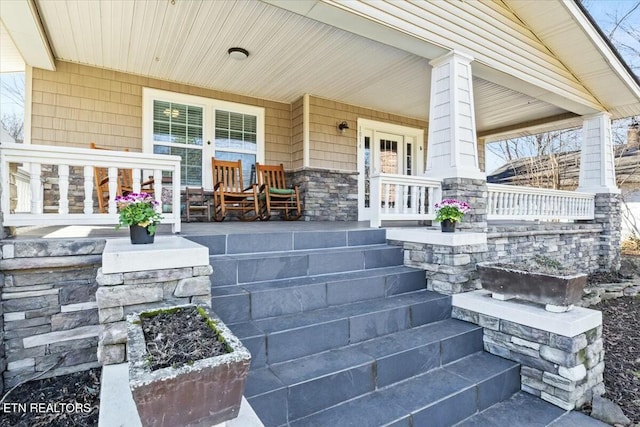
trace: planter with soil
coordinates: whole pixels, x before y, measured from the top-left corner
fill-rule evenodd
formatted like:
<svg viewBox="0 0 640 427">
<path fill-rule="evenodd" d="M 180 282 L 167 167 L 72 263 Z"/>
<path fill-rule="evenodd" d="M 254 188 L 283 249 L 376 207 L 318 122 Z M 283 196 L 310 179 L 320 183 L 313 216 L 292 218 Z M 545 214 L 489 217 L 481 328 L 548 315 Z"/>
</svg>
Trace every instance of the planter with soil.
<svg viewBox="0 0 640 427">
<path fill-rule="evenodd" d="M 587 281 L 587 275 L 565 268 L 557 261 L 541 256 L 536 256 L 532 262 L 515 264 L 497 263 L 478 263 L 477 268 L 483 288 L 492 292 L 493 298 L 505 300 L 515 298 L 545 305 L 546 310 L 554 312 L 563 312 L 568 311 L 581 299 L 584 287 Z"/>
<path fill-rule="evenodd" d="M 215 425 L 238 416 L 251 356 L 247 350 L 223 323 L 206 307 L 184 305 L 170 308 L 150 311 L 130 315 L 127 319 L 129 374 L 130 387 L 143 426 L 174 426 Z"/>
</svg>

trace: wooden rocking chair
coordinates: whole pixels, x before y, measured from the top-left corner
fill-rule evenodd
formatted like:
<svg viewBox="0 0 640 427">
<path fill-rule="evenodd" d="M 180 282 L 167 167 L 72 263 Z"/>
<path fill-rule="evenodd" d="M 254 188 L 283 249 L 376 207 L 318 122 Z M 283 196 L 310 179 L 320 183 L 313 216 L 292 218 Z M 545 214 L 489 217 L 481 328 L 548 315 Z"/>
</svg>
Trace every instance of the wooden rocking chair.
<svg viewBox="0 0 640 427">
<path fill-rule="evenodd" d="M 98 167 L 94 167 L 94 183 L 98 201 L 98 205 L 100 213 L 107 213 L 110 196 L 109 191 L 109 185 L 108 168 Z M 122 196 L 133 192 L 133 178 L 131 169 L 119 169 L 118 174 L 116 196 Z M 153 196 L 154 194 L 154 180 L 152 178 L 141 183 L 141 192 L 145 192 Z M 96 146 L 96 143 L 90 142 L 90 149 L 107 150 L 107 148 Z M 130 150 L 126 149 L 123 151 L 127 152 Z"/>
<path fill-rule="evenodd" d="M 267 220 L 271 218 L 272 211 L 276 210 L 281 212 L 283 219 L 290 221 L 298 220 L 302 215 L 302 210 L 301 206 L 298 186 L 294 186 L 289 189 L 286 184 L 284 168 L 282 164 L 275 166 L 261 165 L 256 162 L 256 168 L 258 184 L 260 189 L 260 215 L 262 220 Z"/>
<path fill-rule="evenodd" d="M 244 221 L 255 220 L 259 218 L 259 210 L 257 185 L 253 184 L 245 188 L 243 184 L 242 167 L 241 160 L 235 161 L 223 161 L 212 158 L 212 168 L 214 188 L 213 197 L 213 219 L 219 222 L 225 219 L 228 211 L 237 211 L 239 219 Z"/>
</svg>

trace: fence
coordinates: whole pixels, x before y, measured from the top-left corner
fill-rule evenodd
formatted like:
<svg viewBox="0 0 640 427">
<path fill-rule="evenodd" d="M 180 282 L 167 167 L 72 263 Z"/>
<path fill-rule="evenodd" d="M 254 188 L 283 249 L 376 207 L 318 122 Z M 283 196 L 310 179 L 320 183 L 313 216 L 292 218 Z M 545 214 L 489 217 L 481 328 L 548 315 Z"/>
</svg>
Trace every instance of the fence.
<svg viewBox="0 0 640 427">
<path fill-rule="evenodd" d="M 162 223 L 170 223 L 174 233 L 179 233 L 181 228 L 180 213 L 180 157 L 163 155 L 40 145 L 4 143 L 0 146 L 0 167 L 3 183 L 15 182 L 17 186 L 17 208 L 11 207 L 10 190 L 3 191 L 0 203 L 3 214 L 3 226 L 55 225 L 93 225 L 118 223 L 117 207 L 114 200 L 117 189 L 118 169 L 132 169 L 133 191 L 139 193 L 142 175 L 153 175 L 155 184 L 155 199 L 161 204 L 161 185 L 163 174 L 171 176 L 172 197 L 171 212 L 164 212 Z M 108 205 L 108 213 L 94 212 L 94 171 L 95 167 L 108 169 L 110 199 Z M 42 165 L 50 165 L 57 170 L 57 188 L 59 195 L 57 202 L 57 212 L 45 213 L 43 199 L 43 180 Z M 69 213 L 69 195 L 70 167 L 80 167 L 83 171 L 83 213 Z M 28 170 L 28 195 L 23 194 L 27 191 L 26 175 L 23 171 L 18 176 L 11 177 L 11 164 L 22 164 L 24 169 Z M 24 212 L 25 204 L 24 200 L 30 199 L 29 212 Z"/>
<path fill-rule="evenodd" d="M 434 204 L 441 199 L 441 181 L 419 176 L 398 175 L 382 173 L 371 177 L 371 207 L 372 211 L 370 225 L 374 227 L 380 227 L 382 221 L 425 220 L 433 220 L 435 216 Z"/>
</svg>

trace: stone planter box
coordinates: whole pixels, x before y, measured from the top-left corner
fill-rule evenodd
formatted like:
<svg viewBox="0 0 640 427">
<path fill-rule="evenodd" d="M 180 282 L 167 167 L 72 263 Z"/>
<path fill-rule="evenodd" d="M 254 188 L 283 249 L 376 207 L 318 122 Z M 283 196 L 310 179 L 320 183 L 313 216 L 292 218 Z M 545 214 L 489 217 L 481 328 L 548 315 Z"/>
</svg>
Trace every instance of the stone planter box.
<svg viewBox="0 0 640 427">
<path fill-rule="evenodd" d="M 129 378 L 130 388 L 143 426 L 212 426 L 238 416 L 250 363 L 250 353 L 208 307 L 202 307 L 216 323 L 216 328 L 233 352 L 222 355 L 196 361 L 192 364 L 175 368 L 169 367 L 151 371 L 146 362 L 147 353 L 144 336 L 140 322 L 140 314 L 133 314 L 127 317 L 127 353 L 129 364 Z"/>
<path fill-rule="evenodd" d="M 483 288 L 492 292 L 492 296 L 497 299 L 507 299 L 516 298 L 537 303 L 544 304 L 547 311 L 561 312 L 570 310 L 574 304 L 580 301 L 583 294 L 583 290 L 587 282 L 587 274 L 578 274 L 564 276 L 530 272 L 500 266 L 493 263 L 478 263 L 477 268 Z"/>
</svg>

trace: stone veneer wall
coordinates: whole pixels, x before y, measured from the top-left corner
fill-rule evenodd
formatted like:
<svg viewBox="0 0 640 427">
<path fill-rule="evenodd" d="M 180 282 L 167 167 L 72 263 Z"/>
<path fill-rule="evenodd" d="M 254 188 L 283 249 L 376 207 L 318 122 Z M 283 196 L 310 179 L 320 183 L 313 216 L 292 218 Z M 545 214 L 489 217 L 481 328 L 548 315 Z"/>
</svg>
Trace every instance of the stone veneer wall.
<svg viewBox="0 0 640 427">
<path fill-rule="evenodd" d="M 127 335 L 126 316 L 132 313 L 190 303 L 211 306 L 211 284 L 209 276 L 212 272 L 212 268 L 209 264 L 200 266 L 142 271 L 107 274 L 102 274 L 102 269 L 98 270 L 97 280 L 99 287 L 96 293 L 99 321 L 102 326 L 98 344 L 98 360 L 102 365 L 122 363 L 126 360 L 126 351 Z"/>
<path fill-rule="evenodd" d="M 447 294 L 452 294 L 469 291 L 479 288 L 479 278 L 476 268 L 476 264 L 485 260 L 487 256 L 487 244 L 471 244 L 460 246 L 454 246 L 408 242 L 389 240 L 390 244 L 403 247 L 404 251 L 404 265 L 425 269 L 427 281 L 427 289 Z"/>
<path fill-rule="evenodd" d="M 489 226 L 487 241 L 488 250 L 487 261 L 516 262 L 530 260 L 536 255 L 542 255 L 561 261 L 564 265 L 583 271 L 593 272 L 599 269 L 600 249 L 599 241 L 603 226 L 596 224 L 531 222 L 533 223 L 513 225 L 515 224 Z"/>
<path fill-rule="evenodd" d="M 287 181 L 299 186 L 303 207 L 304 219 L 308 221 L 357 221 L 358 215 L 358 193 L 357 172 L 334 171 L 321 169 L 307 168 L 290 172 Z"/>
<path fill-rule="evenodd" d="M 598 271 L 601 255 L 600 234 L 603 226 L 595 224 L 550 223 L 532 223 L 525 224 L 509 224 L 497 226 L 490 226 L 486 244 L 442 245 L 390 240 L 391 244 L 404 248 L 404 264 L 410 266 L 426 270 L 427 289 L 449 294 L 453 294 L 481 288 L 476 267 L 476 263 L 488 261 L 511 262 L 525 261 L 531 259 L 536 255 L 541 254 L 561 261 L 564 265 L 571 266 L 581 271 Z"/>
<path fill-rule="evenodd" d="M 471 207 L 471 212 L 466 214 L 464 220 L 456 225 L 456 228 L 462 231 L 484 232 L 487 228 L 487 199 L 488 195 L 486 183 L 486 180 L 463 178 L 446 178 L 442 180 L 442 199 L 454 199 L 467 202 Z"/>
<path fill-rule="evenodd" d="M 3 375 L 5 387 L 10 387 L 37 374 L 47 371 L 42 378 L 80 371 L 99 366 L 96 353 L 99 330 L 97 306 L 95 300 L 97 285 L 95 279 L 105 241 L 101 239 L 82 239 L 78 240 L 7 240 L 0 242 L 0 272 L 0 281 L 3 321 L 2 351 L 6 359 L 6 370 Z"/>
<path fill-rule="evenodd" d="M 57 166 L 53 165 L 42 165 L 43 209 L 45 213 L 58 213 L 60 193 Z M 84 172 L 83 167 L 70 166 L 69 171 L 68 202 L 69 213 L 84 213 Z M 94 207 L 94 212 L 98 212 L 98 202 L 94 191 L 93 197 Z"/>
<path fill-rule="evenodd" d="M 484 328 L 484 351 L 521 363 L 521 386 L 522 390 L 548 401 L 566 410 L 577 408 L 590 401 L 594 395 L 601 395 L 605 392 L 603 379 L 604 365 L 604 355 L 601 325 L 572 337 L 560 335 L 458 307 L 452 307 L 452 317 L 479 325 Z"/>
<path fill-rule="evenodd" d="M 600 268 L 604 270 L 618 270 L 620 266 L 621 236 L 621 194 L 596 194 L 595 201 L 595 222 L 603 227 L 600 236 Z"/>
</svg>

